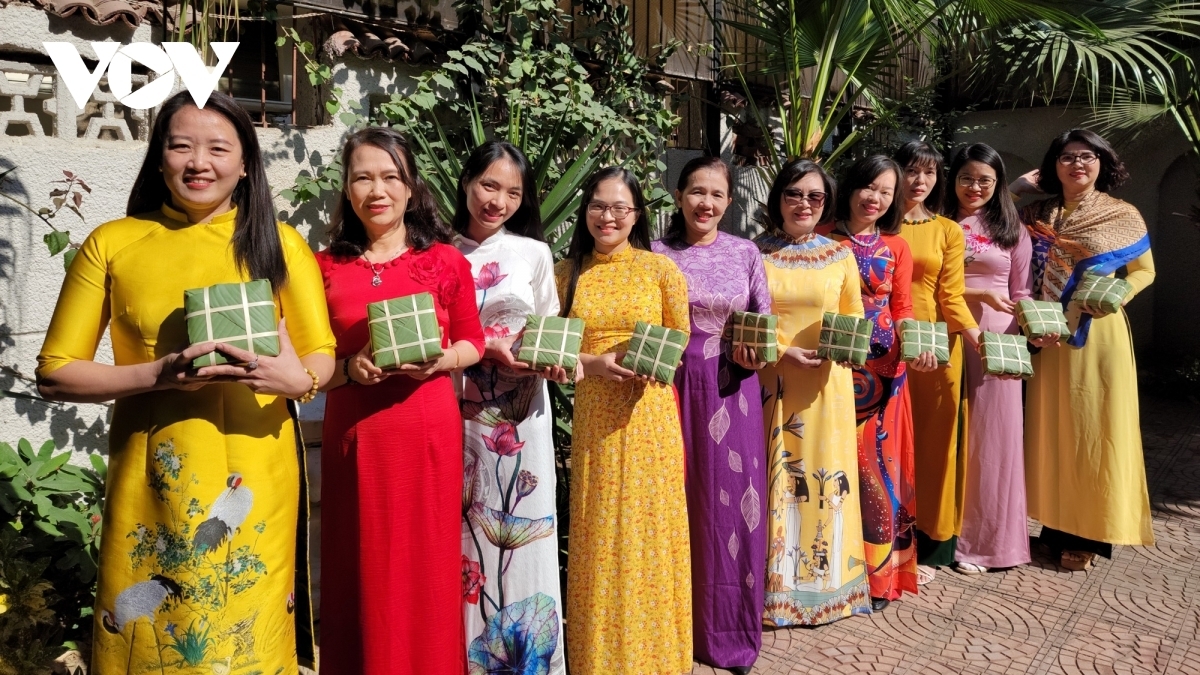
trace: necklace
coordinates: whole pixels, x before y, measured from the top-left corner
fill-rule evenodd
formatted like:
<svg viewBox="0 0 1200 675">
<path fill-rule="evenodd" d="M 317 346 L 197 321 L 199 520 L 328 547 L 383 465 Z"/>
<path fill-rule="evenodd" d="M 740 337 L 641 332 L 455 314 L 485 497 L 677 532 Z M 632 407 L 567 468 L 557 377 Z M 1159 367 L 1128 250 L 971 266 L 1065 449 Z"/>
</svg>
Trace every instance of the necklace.
<svg viewBox="0 0 1200 675">
<path fill-rule="evenodd" d="M 842 222 L 838 224 L 838 229 L 850 239 L 852 243 L 860 247 L 870 247 L 876 244 L 879 240 L 880 235 L 878 230 L 875 226 L 871 226 L 871 233 L 864 238 L 861 234 L 857 235 L 850 232 L 848 223 Z"/>
<path fill-rule="evenodd" d="M 908 225 L 919 225 L 927 223 L 932 222 L 936 220 L 936 216 L 930 216 L 930 217 L 922 219 L 917 220 L 903 219 L 901 224 Z"/>
<path fill-rule="evenodd" d="M 365 251 L 360 257 L 367 263 L 373 274 L 371 285 L 376 288 L 382 284 L 381 273 L 387 264 L 401 255 L 409 248 L 403 245 L 402 248 L 386 260 L 377 264 L 367 259 Z"/>
</svg>

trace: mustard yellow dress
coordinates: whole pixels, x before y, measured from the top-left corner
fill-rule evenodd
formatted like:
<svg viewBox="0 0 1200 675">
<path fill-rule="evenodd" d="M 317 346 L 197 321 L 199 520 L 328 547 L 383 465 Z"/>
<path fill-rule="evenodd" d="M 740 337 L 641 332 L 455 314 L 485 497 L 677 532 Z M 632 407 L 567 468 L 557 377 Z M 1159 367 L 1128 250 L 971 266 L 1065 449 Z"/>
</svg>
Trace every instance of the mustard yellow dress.
<svg viewBox="0 0 1200 675">
<path fill-rule="evenodd" d="M 965 399 L 962 395 L 963 357 L 962 331 L 978 326 L 963 296 L 965 288 L 964 263 L 965 240 L 960 225 L 947 218 L 939 216 L 927 221 L 904 221 L 900 235 L 909 245 L 913 258 L 912 297 L 914 317 L 921 321 L 946 322 L 950 336 L 951 358 L 947 366 L 925 373 L 909 370 L 915 449 L 914 469 L 919 564 L 948 565 L 954 561 L 957 537 L 962 529 L 966 463 L 966 428 Z"/>
<path fill-rule="evenodd" d="M 813 370 L 782 360 L 760 371 L 767 447 L 768 549 L 766 596 L 763 620 L 767 626 L 819 625 L 871 611 L 860 503 L 854 373 L 849 367 L 827 361 Z M 755 239 L 763 255 L 773 314 L 778 315 L 777 332 L 780 353 L 790 347 L 817 349 L 822 319 L 826 311 L 864 317 L 857 261 L 848 247 L 814 233 L 797 240 L 780 233 L 767 233 Z"/>
<path fill-rule="evenodd" d="M 689 531 L 684 484 L 684 444 L 672 386 L 632 381 L 619 383 L 588 376 L 576 388 L 571 462 L 570 533 L 566 614 L 568 662 L 571 675 L 678 675 L 692 669 L 692 624 Z M 595 355 L 625 351 L 637 320 L 691 332 L 686 277 L 667 256 L 629 247 L 610 255 L 593 253 L 584 261 L 569 316 L 585 320 L 582 352 Z M 562 261 L 555 268 L 559 300 L 565 304 L 571 263 Z"/>
<path fill-rule="evenodd" d="M 157 391 L 116 400 L 109 435 L 109 467 L 95 611 L 92 672 L 98 675 L 160 673 L 207 675 L 213 672 L 291 674 L 313 661 L 312 624 L 308 588 L 307 545 L 307 497 L 297 434 L 286 399 L 254 394 L 243 384 L 210 384 L 196 391 Z M 165 206 L 161 211 L 104 223 L 87 238 L 69 269 L 39 358 L 38 375 L 45 376 L 73 361 L 93 359 L 105 327 L 110 328 L 116 365 L 151 362 L 188 344 L 182 308 L 185 289 L 248 280 L 233 261 L 231 244 L 237 210 L 222 214 L 205 224 L 189 224 L 184 215 Z M 293 227 L 279 226 L 289 278 L 276 300 L 298 355 L 333 354 L 334 339 L 329 326 L 321 274 L 307 244 Z M 224 532 L 233 526 L 220 543 L 200 533 Z"/>
</svg>

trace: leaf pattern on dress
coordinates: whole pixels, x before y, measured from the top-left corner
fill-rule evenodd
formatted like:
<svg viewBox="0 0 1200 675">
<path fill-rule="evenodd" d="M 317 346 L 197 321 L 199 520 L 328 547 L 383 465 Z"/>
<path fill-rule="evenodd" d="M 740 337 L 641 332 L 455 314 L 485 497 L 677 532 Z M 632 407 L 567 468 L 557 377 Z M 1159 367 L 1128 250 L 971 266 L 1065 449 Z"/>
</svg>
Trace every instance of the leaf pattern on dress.
<svg viewBox="0 0 1200 675">
<path fill-rule="evenodd" d="M 733 559 L 737 559 L 740 546 L 740 542 L 737 536 L 736 532 L 732 533 L 727 543 L 727 549 Z"/>
<path fill-rule="evenodd" d="M 730 469 L 738 473 L 742 473 L 743 471 L 741 455 L 731 449 L 729 450 L 728 459 Z"/>
<path fill-rule="evenodd" d="M 747 587 L 753 589 L 754 587 L 754 578 L 753 573 L 748 573 L 748 574 L 745 580 Z"/>
<path fill-rule="evenodd" d="M 723 364 L 718 369 L 718 387 L 723 390 L 727 388 L 730 382 L 730 375 L 729 368 Z"/>
<path fill-rule="evenodd" d="M 739 392 L 739 396 L 738 405 L 741 412 L 744 416 L 748 416 L 748 401 L 743 393 Z"/>
<path fill-rule="evenodd" d="M 743 495 L 740 504 L 742 514 L 750 532 L 754 532 L 760 523 L 761 517 L 761 503 L 759 495 L 751 483 Z"/>
<path fill-rule="evenodd" d="M 722 402 L 721 408 L 714 414 L 709 423 L 708 428 L 711 437 L 716 444 L 720 444 L 728 431 L 731 422 L 729 414 Z"/>
<path fill-rule="evenodd" d="M 720 491 L 719 496 L 720 501 L 723 505 L 728 506 L 730 505 L 730 496 L 727 491 L 722 488 Z"/>
<path fill-rule="evenodd" d="M 721 335 L 714 335 L 705 340 L 703 347 L 703 352 L 705 359 L 710 359 L 719 355 L 721 348 Z"/>
</svg>

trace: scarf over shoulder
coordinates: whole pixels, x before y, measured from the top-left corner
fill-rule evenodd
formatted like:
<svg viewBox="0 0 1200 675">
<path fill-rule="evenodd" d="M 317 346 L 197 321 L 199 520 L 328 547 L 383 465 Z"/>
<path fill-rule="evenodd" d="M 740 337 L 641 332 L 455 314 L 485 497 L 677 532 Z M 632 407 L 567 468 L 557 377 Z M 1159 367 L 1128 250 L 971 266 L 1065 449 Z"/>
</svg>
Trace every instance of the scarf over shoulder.
<svg viewBox="0 0 1200 675">
<path fill-rule="evenodd" d="M 1033 244 L 1033 294 L 1036 299 L 1061 302 L 1065 313 L 1073 294 L 1086 270 L 1105 277 L 1139 257 L 1149 249 L 1149 238 L 1144 220 L 1134 206 L 1100 191 L 1093 191 L 1085 197 L 1067 217 L 1063 217 L 1065 206 L 1061 195 L 1027 205 L 1021 212 L 1022 221 L 1027 225 Z M 1074 332 L 1067 341 L 1072 346 L 1081 347 L 1085 344 L 1092 316 L 1083 313 Z"/>
</svg>

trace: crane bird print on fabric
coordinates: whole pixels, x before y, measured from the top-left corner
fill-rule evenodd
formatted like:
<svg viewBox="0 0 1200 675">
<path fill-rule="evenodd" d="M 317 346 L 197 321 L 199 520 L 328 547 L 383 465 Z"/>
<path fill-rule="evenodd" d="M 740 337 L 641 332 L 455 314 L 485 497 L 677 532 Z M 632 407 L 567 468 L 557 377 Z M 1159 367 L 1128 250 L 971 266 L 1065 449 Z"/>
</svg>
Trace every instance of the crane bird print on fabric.
<svg viewBox="0 0 1200 675">
<path fill-rule="evenodd" d="M 227 481 L 227 489 L 220 494 L 209 509 L 209 518 L 197 527 L 193 540 L 193 547 L 198 555 L 202 555 L 218 547 L 239 528 L 249 514 L 253 504 L 253 492 L 242 484 L 242 475 L 235 473 L 230 475 Z"/>
<path fill-rule="evenodd" d="M 105 631 L 112 634 L 123 635 L 127 625 L 133 627 L 128 638 L 130 660 L 132 660 L 134 646 L 137 636 L 137 625 L 139 620 L 143 618 L 147 619 L 160 656 L 161 667 L 161 645 L 154 626 L 158 611 L 168 599 L 181 600 L 183 593 L 181 587 L 173 580 L 161 575 L 153 575 L 150 580 L 133 584 L 118 594 L 112 610 L 105 609 L 101 610 L 101 623 Z"/>
<path fill-rule="evenodd" d="M 128 557 L 133 579 L 143 578 L 120 591 L 109 607 L 98 605 L 99 623 L 106 633 L 124 636 L 125 640 L 95 640 L 96 650 L 109 663 L 143 663 L 142 668 L 125 672 L 215 672 L 226 666 L 237 672 L 267 671 L 263 657 L 264 638 L 289 634 L 278 622 L 294 620 L 284 609 L 285 598 L 280 594 L 278 611 L 244 599 L 268 582 L 268 557 L 263 549 L 270 544 L 268 520 L 250 520 L 255 498 L 240 472 L 220 473 L 204 483 L 205 470 L 176 445 L 172 438 L 156 443 L 147 466 L 147 486 L 158 505 L 157 520 L 138 522 L 129 530 L 111 534 L 131 543 Z M 223 481 L 225 488 L 211 497 Z"/>
</svg>

